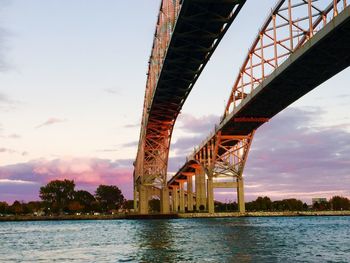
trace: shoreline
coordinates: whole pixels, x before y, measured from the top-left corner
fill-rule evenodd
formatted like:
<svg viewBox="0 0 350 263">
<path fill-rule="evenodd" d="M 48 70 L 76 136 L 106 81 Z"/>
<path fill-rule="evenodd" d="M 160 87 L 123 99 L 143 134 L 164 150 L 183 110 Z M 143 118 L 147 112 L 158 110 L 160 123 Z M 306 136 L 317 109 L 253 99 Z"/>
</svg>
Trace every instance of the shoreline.
<svg viewBox="0 0 350 263">
<path fill-rule="evenodd" d="M 350 216 L 350 211 L 348 210 L 346 211 L 296 211 L 274 212 L 248 212 L 244 213 L 234 212 L 220 212 L 211 214 L 207 213 L 194 213 L 172 214 L 151 214 L 147 215 L 131 214 L 102 215 L 70 215 L 48 216 L 33 216 L 29 215 L 17 216 L 4 216 L 0 217 L 0 222 L 39 221 L 56 221 L 79 220 L 129 220 L 152 219 L 184 219 L 209 218 L 252 217 L 286 217 L 309 216 Z"/>
</svg>

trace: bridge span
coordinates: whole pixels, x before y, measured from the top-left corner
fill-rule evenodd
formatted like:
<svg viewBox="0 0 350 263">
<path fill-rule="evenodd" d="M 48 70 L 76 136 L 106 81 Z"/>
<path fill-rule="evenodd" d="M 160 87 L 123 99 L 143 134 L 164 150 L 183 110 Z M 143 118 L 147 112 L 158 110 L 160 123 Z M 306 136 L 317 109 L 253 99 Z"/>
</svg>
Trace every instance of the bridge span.
<svg viewBox="0 0 350 263">
<path fill-rule="evenodd" d="M 161 209 L 162 213 L 169 213 L 169 196 L 167 184 L 167 168 L 170 143 L 173 128 L 177 117 L 187 97 L 206 64 L 229 27 L 236 17 L 244 4 L 246 0 L 162 0 L 156 27 L 151 55 L 149 62 L 140 136 L 137 155 L 134 165 L 134 206 L 136 211 L 143 214 L 148 213 L 148 201 L 156 190 L 160 190 Z"/>
<path fill-rule="evenodd" d="M 253 138 L 255 130 L 289 105 L 350 65 L 350 8 L 346 0 L 279 0 L 259 32 L 249 51 L 236 79 L 221 121 L 207 138 L 187 159 L 185 163 L 175 175 L 168 182 L 171 196 L 172 212 L 180 212 L 198 210 L 205 210 L 210 213 L 214 213 L 214 188 L 233 188 L 237 190 L 237 199 L 240 212 L 245 212 L 244 201 L 243 172 Z"/>
</svg>

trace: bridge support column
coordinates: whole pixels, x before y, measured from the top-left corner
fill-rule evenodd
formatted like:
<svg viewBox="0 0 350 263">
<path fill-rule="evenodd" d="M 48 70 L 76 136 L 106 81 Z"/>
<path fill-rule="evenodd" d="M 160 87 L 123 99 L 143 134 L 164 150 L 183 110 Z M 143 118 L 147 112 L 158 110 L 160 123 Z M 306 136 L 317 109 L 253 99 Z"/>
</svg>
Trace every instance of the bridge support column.
<svg viewBox="0 0 350 263">
<path fill-rule="evenodd" d="M 185 201 L 184 186 L 184 182 L 182 181 L 178 184 L 180 184 L 179 190 L 180 200 L 180 213 L 184 213 L 185 211 Z"/>
<path fill-rule="evenodd" d="M 134 197 L 133 202 L 134 212 L 138 211 L 138 204 L 139 196 L 137 187 L 134 185 L 134 189 L 133 196 Z"/>
<path fill-rule="evenodd" d="M 172 199 L 173 203 L 173 212 L 176 212 L 174 213 L 178 212 L 178 205 L 179 207 L 178 200 L 178 189 L 177 189 L 178 187 L 177 186 L 173 186 L 172 193 L 173 201 Z"/>
<path fill-rule="evenodd" d="M 169 190 L 167 186 L 165 186 L 161 189 L 160 200 L 161 204 L 160 205 L 160 212 L 163 214 L 169 214 L 170 210 L 169 203 Z"/>
<path fill-rule="evenodd" d="M 208 212 L 210 213 L 214 213 L 215 208 L 214 207 L 214 195 L 213 182 L 213 178 L 212 176 L 208 176 L 207 185 L 207 189 L 208 205 Z"/>
<path fill-rule="evenodd" d="M 244 194 L 244 190 L 243 177 L 239 178 L 237 178 L 237 194 L 238 208 L 240 213 L 245 213 L 245 205 Z"/>
<path fill-rule="evenodd" d="M 140 214 L 148 214 L 149 212 L 149 203 L 148 205 L 149 199 L 148 190 L 149 190 L 147 186 L 141 184 L 140 186 L 139 184 L 139 208 L 138 210 Z"/>
<path fill-rule="evenodd" d="M 188 176 L 187 179 L 187 210 L 189 211 L 193 211 L 193 189 L 192 176 Z"/>
<path fill-rule="evenodd" d="M 207 202 L 206 198 L 205 179 L 205 173 L 203 169 L 201 168 L 197 169 L 196 170 L 195 180 L 196 186 L 196 190 L 195 188 L 196 194 L 196 210 L 206 210 L 206 206 Z"/>
</svg>

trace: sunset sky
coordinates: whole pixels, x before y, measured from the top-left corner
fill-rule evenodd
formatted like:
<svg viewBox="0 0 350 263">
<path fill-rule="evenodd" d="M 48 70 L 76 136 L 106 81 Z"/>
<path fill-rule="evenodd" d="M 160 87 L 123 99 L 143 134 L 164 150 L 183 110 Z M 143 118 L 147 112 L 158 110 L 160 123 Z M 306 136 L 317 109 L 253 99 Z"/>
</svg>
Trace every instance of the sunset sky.
<svg viewBox="0 0 350 263">
<path fill-rule="evenodd" d="M 119 186 L 127 198 L 132 198 L 132 163 L 136 155 L 148 63 L 160 0 L 128 1 L 102 0 L 48 0 L 0 0 L 0 201 L 29 200 L 38 199 L 38 188 L 52 179 L 74 179 L 78 189 L 86 189 L 93 193 L 98 184 L 114 184 Z M 302 98 L 259 129 L 256 134 L 245 171 L 246 199 L 251 200 L 260 195 L 267 195 L 274 199 L 296 197 L 310 203 L 312 197 L 329 197 L 336 194 L 350 197 L 350 68 L 343 71 Z M 207 136 L 221 116 L 237 73 L 258 30 L 276 1 L 266 0 L 262 1 L 248 1 L 222 41 L 206 67 L 187 100 L 175 127 L 170 156 L 169 173 L 176 172 L 195 145 Z M 214 194 L 216 199 L 223 200 L 236 200 L 236 194 L 227 191 Z"/>
</svg>

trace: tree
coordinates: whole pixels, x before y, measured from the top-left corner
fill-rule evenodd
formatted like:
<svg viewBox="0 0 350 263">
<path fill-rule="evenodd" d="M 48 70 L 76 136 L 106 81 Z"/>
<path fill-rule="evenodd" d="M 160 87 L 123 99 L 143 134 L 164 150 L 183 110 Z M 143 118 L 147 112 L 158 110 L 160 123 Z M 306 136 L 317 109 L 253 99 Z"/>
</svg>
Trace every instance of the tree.
<svg viewBox="0 0 350 263">
<path fill-rule="evenodd" d="M 10 211 L 14 214 L 18 215 L 19 214 L 23 214 L 24 211 L 23 204 L 16 200 L 10 207 Z"/>
<path fill-rule="evenodd" d="M 41 210 L 45 207 L 43 207 L 43 202 L 37 201 L 31 201 L 27 203 L 25 203 L 23 204 L 25 212 L 28 213 L 33 213 L 43 211 Z"/>
<path fill-rule="evenodd" d="M 266 211 L 271 210 L 272 206 L 272 202 L 270 198 L 266 196 L 264 197 L 258 197 L 255 202 L 256 202 L 256 209 L 259 211 Z"/>
<path fill-rule="evenodd" d="M 160 212 L 160 200 L 158 199 L 152 198 L 149 202 L 149 210 L 152 212 Z"/>
<path fill-rule="evenodd" d="M 325 201 L 321 201 L 319 202 L 314 202 L 312 206 L 314 210 L 320 211 L 329 210 L 331 205 L 329 202 Z"/>
<path fill-rule="evenodd" d="M 330 199 L 329 203 L 330 203 L 333 210 L 349 210 L 350 208 L 350 200 L 348 198 L 339 196 L 334 196 Z"/>
<path fill-rule="evenodd" d="M 81 211 L 82 210 L 85 212 L 90 212 L 92 209 L 92 205 L 96 200 L 94 196 L 89 192 L 84 190 L 79 190 L 74 192 L 74 200 L 80 204 L 82 207 Z"/>
<path fill-rule="evenodd" d="M 75 213 L 75 212 L 79 212 L 83 210 L 84 206 L 82 205 L 77 201 L 73 200 L 74 201 L 71 201 L 68 203 L 68 207 L 67 207 L 69 211 Z"/>
<path fill-rule="evenodd" d="M 124 204 L 124 207 L 129 210 L 132 209 L 134 209 L 134 200 L 126 200 Z"/>
<path fill-rule="evenodd" d="M 103 211 L 107 211 L 112 209 L 119 208 L 121 207 L 125 200 L 125 199 L 121 191 L 117 186 L 109 185 L 99 185 L 96 191 L 96 198 L 99 202 Z"/>
<path fill-rule="evenodd" d="M 47 185 L 40 188 L 40 198 L 48 204 L 50 208 L 51 208 L 56 212 L 62 212 L 63 209 L 67 207 L 68 203 L 73 200 L 74 196 L 74 192 L 75 184 L 73 180 L 69 180 L 65 179 L 66 180 L 54 180 L 48 183 Z"/>
<path fill-rule="evenodd" d="M 0 202 L 0 214 L 7 214 L 9 211 L 9 205 L 5 202 Z"/>
<path fill-rule="evenodd" d="M 272 202 L 270 198 L 266 196 L 264 197 L 259 197 L 254 201 L 246 203 L 246 207 L 247 211 L 268 211 L 272 209 Z"/>
<path fill-rule="evenodd" d="M 291 211 L 302 211 L 303 209 L 303 202 L 300 200 L 294 199 L 296 198 L 293 198 L 289 199 L 285 199 L 281 201 L 285 203 L 286 210 Z"/>
</svg>

